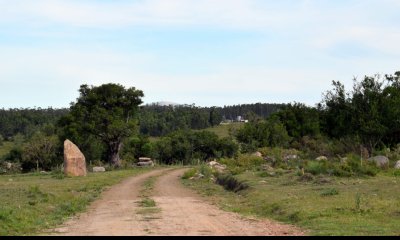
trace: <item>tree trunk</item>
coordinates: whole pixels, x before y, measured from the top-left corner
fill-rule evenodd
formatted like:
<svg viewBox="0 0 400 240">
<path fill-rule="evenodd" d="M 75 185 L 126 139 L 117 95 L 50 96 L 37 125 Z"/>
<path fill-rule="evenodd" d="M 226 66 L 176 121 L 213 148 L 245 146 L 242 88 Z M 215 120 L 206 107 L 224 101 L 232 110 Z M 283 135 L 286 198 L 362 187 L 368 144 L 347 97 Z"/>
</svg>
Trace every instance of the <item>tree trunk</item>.
<svg viewBox="0 0 400 240">
<path fill-rule="evenodd" d="M 120 142 L 111 142 L 108 147 L 110 148 L 108 149 L 109 155 L 109 162 L 113 165 L 111 166 L 117 167 L 121 167 L 121 162 L 119 154 L 120 150 L 122 146 L 122 143 Z"/>
</svg>

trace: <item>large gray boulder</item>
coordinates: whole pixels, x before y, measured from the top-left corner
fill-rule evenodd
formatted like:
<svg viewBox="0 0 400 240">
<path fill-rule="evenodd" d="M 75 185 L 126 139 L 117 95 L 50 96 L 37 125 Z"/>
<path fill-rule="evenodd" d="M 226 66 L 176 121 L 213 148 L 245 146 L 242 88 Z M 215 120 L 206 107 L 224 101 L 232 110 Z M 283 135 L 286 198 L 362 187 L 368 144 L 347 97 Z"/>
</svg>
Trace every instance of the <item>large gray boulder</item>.
<svg viewBox="0 0 400 240">
<path fill-rule="evenodd" d="M 64 173 L 68 176 L 86 176 L 87 174 L 86 164 L 85 157 L 83 154 L 76 145 L 69 140 L 64 141 Z"/>
<path fill-rule="evenodd" d="M 373 162 L 375 163 L 377 167 L 382 168 L 388 168 L 389 166 L 389 159 L 387 157 L 383 156 L 376 156 L 368 159 L 369 162 Z"/>
<path fill-rule="evenodd" d="M 397 161 L 395 165 L 395 169 L 400 169 L 400 160 L 398 161 Z"/>
</svg>

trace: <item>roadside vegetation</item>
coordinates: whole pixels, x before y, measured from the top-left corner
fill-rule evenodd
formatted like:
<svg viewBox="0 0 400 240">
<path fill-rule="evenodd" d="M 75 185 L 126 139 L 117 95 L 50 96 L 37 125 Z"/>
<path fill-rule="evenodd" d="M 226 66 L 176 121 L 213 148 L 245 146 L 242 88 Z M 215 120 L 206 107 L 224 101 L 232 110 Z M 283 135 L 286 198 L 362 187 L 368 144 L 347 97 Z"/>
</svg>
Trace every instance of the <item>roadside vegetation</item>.
<svg viewBox="0 0 400 240">
<path fill-rule="evenodd" d="M 99 174 L 93 173 L 89 173 L 87 177 L 81 178 L 69 178 L 58 172 L 45 174 L 37 174 L 35 173 L 0 176 L 0 187 L 1 191 L 0 198 L 0 235 L 4 236 L 17 235 L 33 235 L 42 233 L 46 229 L 50 229 L 64 222 L 67 218 L 85 210 L 88 205 L 99 196 L 101 192 L 109 186 L 113 185 L 128 177 L 143 173 L 147 169 L 133 169 L 114 171 Z"/>
<path fill-rule="evenodd" d="M 269 166 L 263 159 L 248 155 L 244 155 L 237 159 L 226 159 L 222 161 L 227 167 L 223 174 L 208 166 L 196 167 L 187 171 L 182 181 L 185 185 L 195 190 L 222 209 L 246 215 L 272 219 L 301 227 L 313 235 L 339 236 L 344 235 L 358 236 L 371 235 L 398 235 L 398 224 L 400 224 L 400 215 L 398 210 L 400 206 L 400 191 L 398 187 L 400 174 L 399 170 L 380 170 L 370 166 L 377 173 L 373 177 L 368 174 L 360 174 L 356 168 L 351 176 L 338 176 L 316 168 L 304 169 L 304 175 L 298 167 L 281 166 L 274 168 Z M 224 181 L 219 180 L 219 176 L 224 176 Z"/>
</svg>

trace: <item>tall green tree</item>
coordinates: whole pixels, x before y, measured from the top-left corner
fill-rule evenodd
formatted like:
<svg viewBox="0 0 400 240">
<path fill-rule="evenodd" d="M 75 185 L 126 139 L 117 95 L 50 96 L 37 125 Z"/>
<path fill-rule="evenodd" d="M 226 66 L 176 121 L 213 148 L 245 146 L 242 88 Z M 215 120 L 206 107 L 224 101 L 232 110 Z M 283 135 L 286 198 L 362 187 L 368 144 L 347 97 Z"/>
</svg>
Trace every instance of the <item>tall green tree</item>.
<svg viewBox="0 0 400 240">
<path fill-rule="evenodd" d="M 112 165 L 117 167 L 121 165 L 120 156 L 123 140 L 138 133 L 138 126 L 137 115 L 139 106 L 142 102 L 141 98 L 144 96 L 143 92 L 133 87 L 127 89 L 121 85 L 111 83 L 102 85 L 97 87 L 85 85 L 81 85 L 79 90 L 80 95 L 76 103 L 72 103 L 69 114 L 61 120 L 61 125 L 71 133 L 78 135 L 87 134 L 100 140 L 106 147 L 106 151 L 107 159 Z"/>
<path fill-rule="evenodd" d="M 320 131 L 319 113 L 317 109 L 309 107 L 304 104 L 300 103 L 295 103 L 293 104 L 289 104 L 282 108 L 277 112 L 273 114 L 272 118 L 277 117 L 280 121 L 285 127 L 290 137 L 292 137 L 297 140 L 305 136 L 315 136 L 319 135 Z"/>
</svg>

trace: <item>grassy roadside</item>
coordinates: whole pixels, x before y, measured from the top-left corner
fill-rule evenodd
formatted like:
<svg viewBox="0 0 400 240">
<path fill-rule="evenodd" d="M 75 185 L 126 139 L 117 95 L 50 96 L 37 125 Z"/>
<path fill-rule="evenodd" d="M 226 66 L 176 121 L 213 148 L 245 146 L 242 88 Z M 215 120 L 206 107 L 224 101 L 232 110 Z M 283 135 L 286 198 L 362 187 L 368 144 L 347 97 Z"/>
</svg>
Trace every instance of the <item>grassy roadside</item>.
<svg viewBox="0 0 400 240">
<path fill-rule="evenodd" d="M 225 210 L 239 213 L 243 215 L 274 219 L 283 222 L 293 224 L 309 231 L 310 235 L 332 235 L 336 236 L 347 235 L 400 235 L 398 228 L 400 221 L 400 178 L 393 176 L 389 173 L 379 175 L 375 177 L 359 178 L 316 177 L 312 180 L 302 179 L 293 172 L 285 172 L 273 177 L 266 177 L 263 172 L 247 171 L 236 176 L 236 178 L 247 183 L 251 188 L 235 193 L 227 191 L 222 187 L 207 179 L 193 180 L 182 180 L 185 185 L 194 189 L 211 201 Z"/>
<path fill-rule="evenodd" d="M 121 170 L 95 174 L 90 172 L 87 177 L 77 178 L 62 178 L 58 175 L 50 175 L 27 174 L 0 176 L 0 235 L 4 236 L 9 235 L 34 235 L 46 229 L 50 229 L 60 224 L 68 217 L 85 210 L 89 203 L 96 199 L 106 187 L 116 184 L 127 177 L 138 175 L 149 169 L 133 169 L 131 170 Z"/>
</svg>

